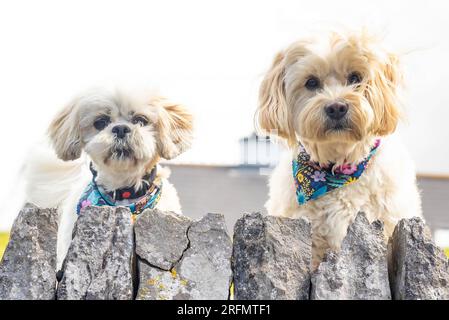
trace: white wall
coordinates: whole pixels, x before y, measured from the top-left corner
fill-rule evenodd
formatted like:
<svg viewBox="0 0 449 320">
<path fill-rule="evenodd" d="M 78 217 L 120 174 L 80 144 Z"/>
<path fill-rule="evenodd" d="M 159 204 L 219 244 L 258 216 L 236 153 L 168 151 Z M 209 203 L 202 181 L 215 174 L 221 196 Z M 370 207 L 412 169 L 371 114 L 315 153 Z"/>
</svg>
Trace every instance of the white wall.
<svg viewBox="0 0 449 320">
<path fill-rule="evenodd" d="M 126 0 L 30 1 L 0 1 L 0 105 L 2 144 L 0 165 L 3 169 L 0 191 L 0 227 L 6 218 L 4 204 L 13 195 L 16 176 L 28 146 L 43 133 L 52 115 L 73 95 L 87 86 L 113 82 L 147 84 L 158 87 L 161 92 L 188 105 L 196 114 L 197 139 L 192 150 L 181 157 L 183 161 L 231 163 L 239 160 L 238 139 L 252 132 L 253 115 L 256 105 L 258 83 L 276 51 L 296 39 L 317 29 L 333 28 L 341 25 L 357 27 L 364 25 L 387 33 L 386 41 L 399 51 L 415 50 L 404 59 L 407 73 L 408 89 L 409 124 L 404 130 L 406 140 L 417 163 L 419 172 L 449 174 L 448 124 L 449 111 L 446 79 L 449 73 L 449 37 L 447 37 L 449 2 L 444 0 L 418 1 L 402 0 L 373 2 L 352 0 L 328 1 L 278 1 L 144 1 Z"/>
</svg>

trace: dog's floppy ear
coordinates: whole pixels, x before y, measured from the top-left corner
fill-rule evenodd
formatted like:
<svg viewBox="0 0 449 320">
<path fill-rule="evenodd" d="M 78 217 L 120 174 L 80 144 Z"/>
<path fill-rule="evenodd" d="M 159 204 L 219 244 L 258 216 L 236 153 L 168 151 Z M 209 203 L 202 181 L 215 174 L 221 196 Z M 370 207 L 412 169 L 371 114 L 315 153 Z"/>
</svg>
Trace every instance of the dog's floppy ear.
<svg viewBox="0 0 449 320">
<path fill-rule="evenodd" d="M 48 129 L 48 133 L 52 144 L 58 157 L 63 160 L 66 161 L 78 159 L 81 155 L 82 149 L 79 124 L 77 120 L 76 107 L 76 103 L 74 102 L 64 107 L 56 116 L 51 123 Z"/>
<path fill-rule="evenodd" d="M 193 137 L 193 115 L 182 105 L 170 102 L 164 98 L 157 98 L 155 104 L 158 108 L 158 118 L 157 125 L 159 134 L 158 149 L 161 157 L 168 160 L 174 158 L 188 149 L 192 143 Z"/>
<path fill-rule="evenodd" d="M 286 139 L 289 144 L 294 144 L 295 138 L 290 126 L 288 106 L 287 103 L 284 84 L 285 68 L 284 53 L 280 52 L 275 57 L 271 67 L 264 77 L 259 90 L 259 105 L 255 116 L 256 126 L 267 134 L 275 134 L 282 138 Z"/>
<path fill-rule="evenodd" d="M 394 132 L 401 117 L 400 103 L 398 97 L 398 88 L 401 84 L 403 78 L 400 68 L 398 56 L 390 53 L 386 55 L 386 57 L 379 62 L 377 68 L 374 68 L 374 74 L 368 85 L 366 95 L 370 103 L 374 110 L 375 118 L 373 129 L 375 135 L 384 136 Z"/>
</svg>

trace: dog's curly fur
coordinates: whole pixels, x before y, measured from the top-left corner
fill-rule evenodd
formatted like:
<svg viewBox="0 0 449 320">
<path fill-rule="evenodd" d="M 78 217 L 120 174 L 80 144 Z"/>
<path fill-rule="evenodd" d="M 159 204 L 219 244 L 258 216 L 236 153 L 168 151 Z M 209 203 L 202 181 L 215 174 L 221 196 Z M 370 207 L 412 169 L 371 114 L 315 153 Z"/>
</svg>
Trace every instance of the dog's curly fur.
<svg viewBox="0 0 449 320">
<path fill-rule="evenodd" d="M 338 250 L 350 224 L 360 210 L 365 212 L 371 221 L 378 219 L 384 222 L 386 237 L 390 235 L 399 219 L 414 216 L 421 216 L 421 202 L 417 186 L 413 162 L 394 132 L 402 115 L 397 91 L 402 81 L 398 56 L 383 49 L 377 39 L 364 31 L 359 33 L 332 33 L 324 38 L 312 38 L 296 42 L 277 54 L 260 87 L 260 101 L 256 115 L 258 129 L 264 133 L 274 135 L 285 141 L 290 152 L 281 161 L 273 173 L 269 183 L 269 201 L 265 204 L 269 214 L 294 218 L 305 216 L 311 221 L 313 234 L 313 267 L 317 266 L 328 249 Z M 333 191 L 318 199 L 301 206 L 297 202 L 291 164 L 292 159 L 297 155 L 299 142 L 303 145 L 313 161 L 323 165 L 331 163 L 338 165 L 360 163 L 367 155 L 378 137 L 382 140 L 378 152 L 371 160 L 368 168 L 357 182 Z M 326 114 L 325 108 L 336 103 L 342 103 L 349 107 L 344 119 L 335 121 Z M 313 77 L 318 86 L 314 88 L 308 88 L 306 82 Z M 351 82 L 351 74 L 356 81 Z"/>
</svg>

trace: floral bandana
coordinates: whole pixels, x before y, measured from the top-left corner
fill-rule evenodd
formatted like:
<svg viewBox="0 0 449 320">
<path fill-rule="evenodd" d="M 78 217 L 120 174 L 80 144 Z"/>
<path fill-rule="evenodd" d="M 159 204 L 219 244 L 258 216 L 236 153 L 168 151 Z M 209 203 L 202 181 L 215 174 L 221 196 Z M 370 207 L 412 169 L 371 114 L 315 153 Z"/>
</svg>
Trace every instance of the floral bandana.
<svg viewBox="0 0 449 320">
<path fill-rule="evenodd" d="M 380 139 L 378 139 L 367 157 L 357 165 L 351 164 L 344 164 L 333 169 L 332 163 L 326 167 L 322 167 L 315 163 L 310 161 L 310 156 L 301 144 L 299 147 L 299 153 L 296 159 L 292 161 L 293 173 L 293 177 L 295 182 L 297 198 L 299 205 L 304 205 L 307 201 L 317 199 L 329 192 L 333 190 L 350 184 L 358 180 L 367 167 L 372 156 L 376 153 L 380 143 Z"/>
<path fill-rule="evenodd" d="M 93 168 L 91 163 L 90 169 L 93 175 L 92 181 L 88 185 L 80 199 L 77 206 L 77 214 L 79 215 L 81 209 L 90 206 L 121 206 L 128 207 L 133 214 L 136 215 L 148 208 L 153 209 L 157 204 L 161 197 L 162 183 L 156 185 L 154 182 L 156 174 L 156 167 L 147 175 L 143 177 L 144 183 L 147 187 L 143 187 L 136 191 L 131 187 L 116 190 L 113 192 L 106 192 L 99 186 L 97 184 L 95 180 L 97 173 Z"/>
</svg>

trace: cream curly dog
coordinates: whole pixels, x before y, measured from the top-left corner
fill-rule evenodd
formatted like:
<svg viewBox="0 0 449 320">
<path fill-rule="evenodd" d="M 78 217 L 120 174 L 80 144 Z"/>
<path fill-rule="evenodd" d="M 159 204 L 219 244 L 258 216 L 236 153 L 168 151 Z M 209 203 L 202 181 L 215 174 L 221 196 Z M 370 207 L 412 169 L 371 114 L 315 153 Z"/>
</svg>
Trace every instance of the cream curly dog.
<svg viewBox="0 0 449 320">
<path fill-rule="evenodd" d="M 421 203 L 416 181 L 414 165 L 409 155 L 395 134 L 396 128 L 401 116 L 398 99 L 398 88 L 402 79 L 398 56 L 383 49 L 375 38 L 362 32 L 345 35 L 334 33 L 325 38 L 300 40 L 277 54 L 260 87 L 260 102 L 256 115 L 257 126 L 266 133 L 277 136 L 287 144 L 290 152 L 281 161 L 273 173 L 269 183 L 269 198 L 266 207 L 270 215 L 289 217 L 306 217 L 312 222 L 313 240 L 313 268 L 317 266 L 328 249 L 338 250 L 350 224 L 360 210 L 365 212 L 370 220 L 379 219 L 384 222 L 386 238 L 391 234 L 397 222 L 402 218 L 421 216 Z"/>
</svg>

